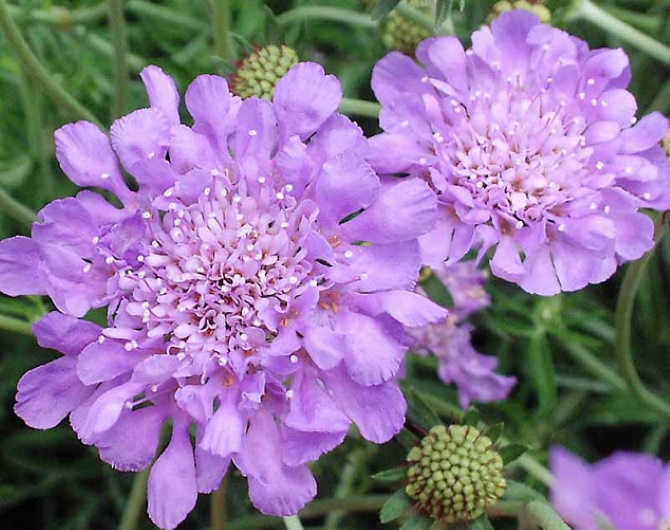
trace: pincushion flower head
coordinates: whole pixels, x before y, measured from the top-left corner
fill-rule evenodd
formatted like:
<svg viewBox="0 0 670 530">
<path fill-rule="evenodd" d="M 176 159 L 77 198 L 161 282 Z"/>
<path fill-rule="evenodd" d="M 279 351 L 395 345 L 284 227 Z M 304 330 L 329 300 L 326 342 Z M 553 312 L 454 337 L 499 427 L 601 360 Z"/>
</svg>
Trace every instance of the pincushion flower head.
<svg viewBox="0 0 670 530">
<path fill-rule="evenodd" d="M 541 24 L 536 16 L 522 9 L 506 13 L 472 35 L 472 48 L 466 51 L 454 36 L 426 39 L 415 53 L 422 66 L 398 52 L 390 53 L 375 66 L 372 83 L 381 105 L 380 123 L 385 132 L 372 139 L 371 163 L 382 173 L 405 173 L 428 180 L 439 198 L 440 219 L 435 229 L 420 239 L 424 262 L 434 267 L 459 260 L 473 248 L 479 249 L 479 258 L 492 248 L 491 270 L 495 275 L 516 283 L 531 293 L 549 295 L 564 291 L 573 291 L 609 278 L 621 262 L 638 258 L 653 246 L 653 224 L 641 208 L 665 209 L 670 205 L 669 167 L 659 144 L 669 125 L 665 117 L 655 112 L 636 121 L 636 100 L 626 89 L 631 76 L 627 55 L 620 49 L 590 50 L 586 43 L 556 28 Z"/>
<path fill-rule="evenodd" d="M 426 183 L 414 177 L 384 186 L 365 159 L 367 144 L 358 127 L 336 111 L 341 99 L 340 83 L 314 63 L 300 63 L 277 84 L 273 102 L 231 96 L 224 78 L 206 75 L 195 79 L 184 96 L 194 126 L 179 124 L 179 95 L 172 79 L 155 66 L 141 72 L 152 105 L 115 121 L 110 138 L 87 121 L 67 125 L 56 132 L 56 153 L 62 169 L 77 185 L 105 190 L 119 199 L 120 208 L 92 189 L 45 206 L 30 238 L 17 237 L 0 242 L 0 290 L 9 295 L 49 295 L 58 311 L 47 314 L 34 328 L 40 345 L 63 352 L 63 357 L 28 372 L 19 383 L 16 411 L 31 427 L 50 428 L 67 416 L 83 443 L 97 445 L 102 459 L 118 469 L 136 471 L 148 466 L 155 454 L 162 424 L 171 419 L 171 436 L 164 452 L 157 457 L 149 475 L 148 512 L 159 528 L 173 529 L 194 507 L 198 492 L 209 492 L 218 486 L 231 460 L 248 479 L 251 500 L 262 512 L 278 515 L 296 514 L 316 493 L 316 483 L 306 464 L 340 444 L 353 422 L 366 440 L 386 442 L 403 426 L 406 404 L 394 378 L 404 354 L 403 325 L 422 325 L 445 317 L 445 311 L 413 292 L 420 265 L 418 237 L 433 227 L 437 201 Z M 81 318 L 92 308 L 108 307 L 106 326 L 101 327 Z M 116 158 L 138 185 L 127 187 Z"/>
</svg>

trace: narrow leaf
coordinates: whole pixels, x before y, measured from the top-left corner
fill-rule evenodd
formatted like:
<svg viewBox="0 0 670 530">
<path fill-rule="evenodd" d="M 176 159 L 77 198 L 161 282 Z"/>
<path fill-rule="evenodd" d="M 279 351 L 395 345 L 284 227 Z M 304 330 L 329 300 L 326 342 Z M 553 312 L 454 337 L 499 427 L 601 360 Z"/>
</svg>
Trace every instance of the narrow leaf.
<svg viewBox="0 0 670 530">
<path fill-rule="evenodd" d="M 475 427 L 478 425 L 480 418 L 480 412 L 475 408 L 473 407 L 468 410 L 463 419 L 462 422 L 465 425 Z"/>
<path fill-rule="evenodd" d="M 511 480 L 507 480 L 507 485 L 503 499 L 509 501 L 515 501 L 528 502 L 532 500 L 541 500 L 545 498 L 538 492 L 532 488 L 524 484 Z"/>
<path fill-rule="evenodd" d="M 400 528 L 400 530 L 428 530 L 433 524 L 433 520 L 425 516 L 415 515 L 407 520 Z"/>
<path fill-rule="evenodd" d="M 421 426 L 426 430 L 428 430 L 435 425 L 441 424 L 441 421 L 438 415 L 431 406 L 427 404 L 413 388 L 409 387 L 406 395 L 408 402 L 408 411 L 407 416 L 408 420 L 413 422 Z"/>
<path fill-rule="evenodd" d="M 537 392 L 539 401 L 538 414 L 543 417 L 550 415 L 554 409 L 556 404 L 558 395 L 556 373 L 550 346 L 546 334 L 539 332 L 534 334 L 530 341 L 530 345 L 528 349 L 528 367 L 530 378 Z"/>
<path fill-rule="evenodd" d="M 283 29 L 279 23 L 276 16 L 270 7 L 264 4 L 264 23 L 263 27 L 264 39 L 265 44 L 282 44 L 284 41 L 284 34 Z"/>
<path fill-rule="evenodd" d="M 495 443 L 499 438 L 502 434 L 504 430 L 504 422 L 499 423 L 495 424 L 488 428 L 485 434 L 491 441 L 491 442 Z"/>
<path fill-rule="evenodd" d="M 470 530 L 493 530 L 493 526 L 486 515 L 482 515 L 470 523 Z"/>
<path fill-rule="evenodd" d="M 377 4 L 372 12 L 371 16 L 373 20 L 379 20 L 387 15 L 396 7 L 400 0 L 378 0 Z"/>
<path fill-rule="evenodd" d="M 412 506 L 412 499 L 406 494 L 404 490 L 398 490 L 385 502 L 380 511 L 380 521 L 383 523 L 387 523 L 396 519 Z"/>
<path fill-rule="evenodd" d="M 403 480 L 407 478 L 407 472 L 406 468 L 393 468 L 391 469 L 385 470 L 372 475 L 372 479 L 376 481 L 383 482 L 395 482 Z"/>
<path fill-rule="evenodd" d="M 453 4 L 453 0 L 437 0 L 435 10 L 435 27 L 438 29 L 451 14 Z"/>
<path fill-rule="evenodd" d="M 502 448 L 499 452 L 505 464 L 506 465 L 512 462 L 517 459 L 528 450 L 528 446 L 521 444 L 512 444 Z"/>
</svg>

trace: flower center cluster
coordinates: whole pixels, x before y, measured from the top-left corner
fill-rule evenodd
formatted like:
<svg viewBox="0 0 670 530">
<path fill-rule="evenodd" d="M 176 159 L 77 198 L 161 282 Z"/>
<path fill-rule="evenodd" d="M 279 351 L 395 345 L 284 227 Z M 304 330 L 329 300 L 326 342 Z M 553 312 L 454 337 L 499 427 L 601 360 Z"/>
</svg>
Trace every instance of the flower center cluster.
<svg viewBox="0 0 670 530">
<path fill-rule="evenodd" d="M 291 197 L 280 192 L 274 195 L 266 189 L 253 196 L 229 190 L 221 180 L 211 188 L 206 188 L 196 203 L 186 205 L 175 199 L 164 212 L 147 212 L 143 213 L 151 240 L 144 253 L 135 256 L 135 265 L 126 271 L 119 285 L 126 291 L 124 312 L 140 320 L 147 337 L 164 337 L 168 344 L 168 353 L 183 357 L 204 352 L 208 358 L 215 358 L 222 367 L 234 356 L 250 357 L 276 335 L 282 315 L 287 313 L 294 299 L 317 281 L 311 274 L 312 267 L 301 244 L 314 223 L 314 212 L 305 212 Z"/>
<path fill-rule="evenodd" d="M 495 504 L 505 491 L 506 483 L 502 475 L 503 461 L 499 454 L 492 449 L 490 440 L 473 427 L 457 425 L 446 427 L 441 425 L 432 428 L 419 446 L 413 448 L 406 459 L 412 464 L 408 471 L 407 494 L 414 499 L 419 510 L 444 523 L 453 523 L 465 520 L 473 520 L 480 516 L 488 506 Z"/>
<path fill-rule="evenodd" d="M 567 102 L 554 100 L 544 91 L 542 95 L 531 98 L 523 88 L 508 79 L 507 86 L 497 91 L 485 92 L 475 91 L 465 105 L 454 99 L 449 100 L 454 123 L 450 140 L 436 132 L 434 136 L 435 151 L 449 165 L 450 183 L 468 190 L 474 199 L 474 206 L 496 210 L 518 228 L 546 217 L 552 219 L 551 210 L 579 193 L 584 175 L 592 171 L 586 169 L 593 150 L 586 146 L 584 118 L 567 110 Z M 594 169 L 598 171 L 603 168 L 601 162 Z"/>
</svg>

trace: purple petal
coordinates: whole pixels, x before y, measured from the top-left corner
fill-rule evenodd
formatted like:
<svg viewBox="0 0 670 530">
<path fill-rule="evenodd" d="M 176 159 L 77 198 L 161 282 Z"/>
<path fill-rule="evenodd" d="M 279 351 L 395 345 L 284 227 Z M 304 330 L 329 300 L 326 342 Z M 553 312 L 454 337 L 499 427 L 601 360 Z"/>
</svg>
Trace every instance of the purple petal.
<svg viewBox="0 0 670 530">
<path fill-rule="evenodd" d="M 620 138 L 622 144 L 621 153 L 637 153 L 648 149 L 656 145 L 661 140 L 668 130 L 668 119 L 658 112 L 653 112 L 639 120 L 633 127 L 622 131 Z"/>
<path fill-rule="evenodd" d="M 325 163 L 316 184 L 316 196 L 322 218 L 330 225 L 334 225 L 346 217 L 362 208 L 367 208 L 374 203 L 380 192 L 380 180 L 370 166 L 362 158 L 351 152 L 346 152 Z"/>
<path fill-rule="evenodd" d="M 161 111 L 171 125 L 178 125 L 180 122 L 178 109 L 179 103 L 179 94 L 177 88 L 173 79 L 160 68 L 154 65 L 146 66 L 139 74 L 144 84 L 148 94 L 151 106 Z"/>
<path fill-rule="evenodd" d="M 309 141 L 308 148 L 309 155 L 318 167 L 326 161 L 330 160 L 347 151 L 362 153 L 366 147 L 366 140 L 361 129 L 346 116 L 339 114 L 332 114 Z"/>
<path fill-rule="evenodd" d="M 245 178 L 250 182 L 256 183 L 256 179 L 262 174 L 267 174 L 269 161 L 275 149 L 277 140 L 277 124 L 272 104 L 268 101 L 253 98 L 244 100 L 241 105 L 237 116 L 236 131 L 232 145 L 235 158 L 244 170 Z"/>
<path fill-rule="evenodd" d="M 397 289 L 413 289 L 416 282 L 421 264 L 418 244 L 414 239 L 403 243 L 384 245 L 374 245 L 357 249 L 351 261 L 352 268 L 363 271 L 367 276 L 355 283 L 355 287 L 358 292 L 368 292 Z"/>
<path fill-rule="evenodd" d="M 96 324 L 54 311 L 47 314 L 34 324 L 32 329 L 40 346 L 44 348 L 53 349 L 68 355 L 77 355 L 89 344 L 95 341 L 100 335 L 102 328 Z"/>
<path fill-rule="evenodd" d="M 195 120 L 194 131 L 206 136 L 220 154 L 227 148 L 227 136 L 231 129 L 236 108 L 233 104 L 233 99 L 229 91 L 227 81 L 222 77 L 211 75 L 203 75 L 196 78 L 189 87 L 185 95 L 185 99 L 188 110 Z"/>
<path fill-rule="evenodd" d="M 246 425 L 240 413 L 235 406 L 235 395 L 223 399 L 218 409 L 210 419 L 206 426 L 200 445 L 205 450 L 216 456 L 227 457 L 231 454 L 239 451 L 242 443 L 242 439 Z"/>
<path fill-rule="evenodd" d="M 341 444 L 346 436 L 347 430 L 336 432 L 304 432 L 284 426 L 281 427 L 282 438 L 282 456 L 284 463 L 290 466 L 296 466 L 317 460 L 320 456 L 332 450 Z"/>
<path fill-rule="evenodd" d="M 290 69 L 288 73 L 277 83 L 274 96 L 274 106 L 282 137 L 286 139 L 294 135 L 298 135 L 302 141 L 312 134 L 337 110 L 342 98 L 342 92 L 339 80 L 334 75 L 325 75 L 322 67 L 315 63 L 300 63 Z"/>
<path fill-rule="evenodd" d="M 161 428 L 165 418 L 164 413 L 156 406 L 151 406 L 123 413 L 117 423 L 97 439 L 95 443 L 99 450 L 100 458 L 115 469 L 122 471 L 140 471 L 148 467 L 155 455 L 159 443 Z"/>
<path fill-rule="evenodd" d="M 362 386 L 353 381 L 344 368 L 340 366 L 323 374 L 323 379 L 340 409 L 357 425 L 361 434 L 365 439 L 377 443 L 383 443 L 389 440 L 403 428 L 407 406 L 403 396 L 395 381 L 389 381 L 376 386 Z"/>
<path fill-rule="evenodd" d="M 468 88 L 468 80 L 466 68 L 466 56 L 465 51 L 462 45 L 456 37 L 439 37 L 425 40 L 417 47 L 417 57 L 429 67 L 429 70 L 433 75 L 439 72 L 446 81 L 457 91 L 463 93 L 467 92 Z"/>
<path fill-rule="evenodd" d="M 414 239 L 430 231 L 436 222 L 437 206 L 437 197 L 426 183 L 418 179 L 407 179 L 384 190 L 377 201 L 369 208 L 357 217 L 342 226 L 344 231 L 353 240 L 359 240 L 377 243 L 392 243 Z"/>
<path fill-rule="evenodd" d="M 31 427 L 39 429 L 47 429 L 55 426 L 86 399 L 93 389 L 82 384 L 77 377 L 75 369 L 76 357 L 67 356 L 38 367 L 27 372 L 18 383 L 18 389 L 14 411 L 20 417 Z"/>
<path fill-rule="evenodd" d="M 77 375 L 84 384 L 91 385 L 113 379 L 132 370 L 144 358 L 135 351 L 127 351 L 124 347 L 124 343 L 108 339 L 102 343 L 95 341 L 91 343 L 80 353 L 77 364 Z"/>
<path fill-rule="evenodd" d="M 422 157 L 428 156 L 429 152 L 425 147 L 421 145 L 413 135 L 396 134 L 382 133 L 369 139 L 369 151 L 367 157 L 368 161 L 374 169 L 380 173 L 389 174 L 406 172 Z"/>
<path fill-rule="evenodd" d="M 151 520 L 160 528 L 166 530 L 171 530 L 177 527 L 195 507 L 198 493 L 195 470 L 194 454 L 187 427 L 183 422 L 176 422 L 173 431 L 171 441 L 166 449 L 157 460 L 150 472 L 148 484 L 148 513 Z"/>
<path fill-rule="evenodd" d="M 409 93 L 416 98 L 420 98 L 423 93 L 431 92 L 430 86 L 421 80 L 425 77 L 425 72 L 410 58 L 398 52 L 391 52 L 384 57 L 375 65 L 372 76 L 372 87 L 376 97 L 384 105 L 391 105 L 398 99 L 405 97 L 405 93 Z"/>
<path fill-rule="evenodd" d="M 205 136 L 195 133 L 191 128 L 182 125 L 171 128 L 170 135 L 170 161 L 171 165 L 179 174 L 183 174 L 197 168 L 201 168 L 210 171 L 216 169 L 217 165 L 217 161 L 216 156 L 208 140 Z"/>
<path fill-rule="evenodd" d="M 356 297 L 356 304 L 368 314 L 375 316 L 385 313 L 407 326 L 411 327 L 420 326 L 441 321 L 448 316 L 448 311 L 425 297 L 416 293 L 404 291 L 390 291 L 386 292 L 365 294 Z"/>
<path fill-rule="evenodd" d="M 107 135 L 91 122 L 80 121 L 63 126 L 55 132 L 56 156 L 63 171 L 73 182 L 82 187 L 90 186 L 113 191 L 121 198 L 129 193 L 119 170 L 117 160 Z"/>
<path fill-rule="evenodd" d="M 39 243 L 30 238 L 19 236 L 0 241 L 0 291 L 9 296 L 32 295 L 41 295 L 46 294 L 46 289 L 40 280 L 38 269 L 41 256 Z"/>
<path fill-rule="evenodd" d="M 550 453 L 550 466 L 555 478 L 554 482 L 551 488 L 551 500 L 561 516 L 578 530 L 598 530 L 599 526 L 595 517 L 594 506 L 595 483 L 592 470 L 580 459 L 561 447 L 553 447 Z"/>
<path fill-rule="evenodd" d="M 230 462 L 230 458 L 225 458 L 213 455 L 196 446 L 195 455 L 196 478 L 199 493 L 210 493 L 219 487 L 223 478 L 227 472 Z"/>
<path fill-rule="evenodd" d="M 154 107 L 135 111 L 115 121 L 110 129 L 113 147 L 124 166 L 130 173 L 134 174 L 134 168 L 143 166 L 147 160 L 156 159 L 164 159 L 169 141 L 170 124 L 166 116 Z"/>
</svg>

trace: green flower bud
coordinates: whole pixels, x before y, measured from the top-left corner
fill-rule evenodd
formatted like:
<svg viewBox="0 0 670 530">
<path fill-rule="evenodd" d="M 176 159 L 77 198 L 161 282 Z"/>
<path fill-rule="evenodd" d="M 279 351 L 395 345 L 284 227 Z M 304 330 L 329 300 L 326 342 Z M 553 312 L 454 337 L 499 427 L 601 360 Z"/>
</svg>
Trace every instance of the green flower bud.
<svg viewBox="0 0 670 530">
<path fill-rule="evenodd" d="M 410 463 L 406 493 L 414 499 L 417 510 L 438 520 L 445 525 L 461 521 L 473 520 L 483 514 L 486 508 L 495 504 L 505 491 L 506 483 L 502 475 L 503 463 L 502 458 L 492 447 L 492 442 L 475 428 L 470 426 L 453 425 L 433 427 L 421 443 L 409 452 L 407 459 Z M 433 458 L 426 457 L 438 455 L 440 459 L 437 463 Z"/>
<path fill-rule="evenodd" d="M 382 21 L 381 29 L 382 33 L 382 41 L 388 49 L 397 50 L 409 55 L 413 55 L 419 43 L 424 40 L 432 36 L 432 32 L 394 10 Z M 432 16 L 431 9 L 432 2 L 425 0 L 403 0 L 404 2 Z"/>
<path fill-rule="evenodd" d="M 289 70 L 293 66 L 300 62 L 297 53 L 287 46 L 267 45 L 257 50 L 243 59 L 236 74 L 231 78 L 231 91 L 242 98 L 255 97 L 271 100 L 274 94 L 275 87 L 278 82 Z"/>
<path fill-rule="evenodd" d="M 542 23 L 549 24 L 551 21 L 551 11 L 542 3 L 535 0 L 516 0 L 512 2 L 505 0 L 501 0 L 493 5 L 492 11 L 487 20 L 489 23 L 502 13 L 516 9 L 523 9 L 531 12 L 537 15 Z"/>
</svg>

